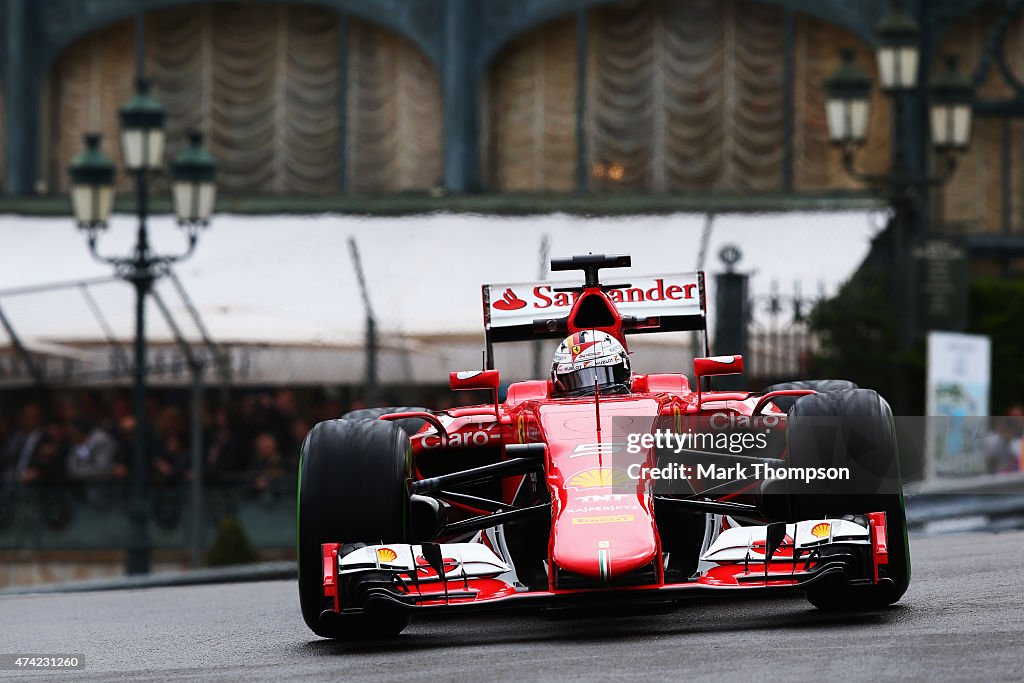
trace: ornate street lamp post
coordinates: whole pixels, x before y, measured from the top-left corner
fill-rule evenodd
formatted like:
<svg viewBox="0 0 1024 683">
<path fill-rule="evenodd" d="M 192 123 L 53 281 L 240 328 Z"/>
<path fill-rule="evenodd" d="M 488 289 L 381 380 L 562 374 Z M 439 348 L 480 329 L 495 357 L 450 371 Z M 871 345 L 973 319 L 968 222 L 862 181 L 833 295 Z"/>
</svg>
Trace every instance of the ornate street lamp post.
<svg viewBox="0 0 1024 683">
<path fill-rule="evenodd" d="M 845 169 L 850 176 L 865 183 L 889 201 L 894 211 L 891 226 L 892 252 L 892 294 L 899 322 L 900 347 L 905 351 L 911 349 L 918 338 L 917 307 L 917 281 L 912 254 L 915 243 L 927 233 L 928 196 L 931 189 L 942 185 L 951 178 L 959 158 L 969 143 L 973 93 L 970 83 L 956 69 L 956 57 L 946 57 L 945 70 L 932 80 L 930 92 L 925 93 L 919 74 L 922 64 L 920 42 L 921 30 L 914 18 L 896 1 L 877 26 L 878 44 L 876 54 L 881 87 L 893 102 L 892 156 L 887 171 L 876 174 L 859 172 L 855 164 L 856 153 L 866 143 L 870 108 L 871 79 L 854 63 L 855 55 L 852 49 L 842 50 L 840 67 L 826 81 L 826 115 L 830 141 L 841 150 Z M 936 175 L 930 175 L 922 158 L 912 158 L 911 141 L 914 137 L 915 114 L 923 113 L 923 107 L 913 110 L 914 103 L 922 103 L 928 101 L 931 144 L 942 165 Z M 898 402 L 902 408 L 907 406 L 905 396 Z"/>
<path fill-rule="evenodd" d="M 91 253 L 100 261 L 113 265 L 118 276 L 133 284 L 136 294 L 136 324 L 134 344 L 133 397 L 135 419 L 130 498 L 131 536 L 127 551 L 126 571 L 129 575 L 149 572 L 149 545 L 147 523 L 148 434 L 145 404 L 146 374 L 145 300 L 154 282 L 170 265 L 191 255 L 197 243 L 199 230 L 209 222 L 216 195 L 214 159 L 201 147 L 201 135 L 192 133 L 190 145 L 172 164 L 172 186 L 177 220 L 187 231 L 187 249 L 183 254 L 158 257 L 150 248 L 147 229 L 149 177 L 163 168 L 166 111 L 149 95 L 146 80 L 139 79 L 135 96 L 120 112 L 122 157 L 125 169 L 135 177 L 137 236 L 134 252 L 128 257 L 110 257 L 99 254 L 97 242 L 112 212 L 115 189 L 115 165 L 101 151 L 99 134 L 86 135 L 86 150 L 73 160 L 69 169 L 73 213 L 79 228 L 86 232 Z"/>
<path fill-rule="evenodd" d="M 948 181 L 970 140 L 973 91 L 966 77 L 956 72 L 956 57 L 947 56 L 944 71 L 932 81 L 930 92 L 926 92 L 920 77 L 923 68 L 921 29 L 899 0 L 895 0 L 877 27 L 878 43 L 876 55 L 882 89 L 893 101 L 892 134 L 892 156 L 888 169 L 881 173 L 864 173 L 856 169 L 855 156 L 866 140 L 870 109 L 871 80 L 856 65 L 853 49 L 842 50 L 842 64 L 825 82 L 825 106 L 829 140 L 842 150 L 844 167 L 850 176 L 862 181 L 887 200 L 893 209 L 889 232 L 892 262 L 890 288 L 898 324 L 899 347 L 906 352 L 920 338 L 918 276 L 912 255 L 915 246 L 928 232 L 929 192 Z M 895 388 L 897 411 L 909 406 L 909 387 L 900 381 Z M 936 175 L 929 174 L 927 161 L 929 141 L 941 164 Z M 929 127 L 930 138 L 925 140 L 916 126 Z"/>
</svg>

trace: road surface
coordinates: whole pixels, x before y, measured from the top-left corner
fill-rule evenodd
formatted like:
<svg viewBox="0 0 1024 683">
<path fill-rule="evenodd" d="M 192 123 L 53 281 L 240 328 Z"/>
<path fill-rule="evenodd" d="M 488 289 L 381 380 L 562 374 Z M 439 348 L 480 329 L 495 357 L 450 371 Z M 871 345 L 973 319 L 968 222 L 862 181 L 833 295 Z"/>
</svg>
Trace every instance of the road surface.
<svg viewBox="0 0 1024 683">
<path fill-rule="evenodd" d="M 1021 680 L 1024 676 L 1024 531 L 998 534 L 977 533 L 912 539 L 913 579 L 908 595 L 894 608 L 857 615 L 819 614 L 802 599 L 688 602 L 672 613 L 556 619 L 539 614 L 523 613 L 416 622 L 394 643 L 344 644 L 318 639 L 301 623 L 294 582 L 266 582 L 67 594 L 0 597 L 0 653 L 79 653 L 84 655 L 85 670 L 61 675 L 64 680 L 163 679 L 283 680 L 301 677 L 318 680 L 535 682 L 554 680 L 616 681 L 625 680 L 790 681 L 907 679 L 920 680 Z"/>
</svg>

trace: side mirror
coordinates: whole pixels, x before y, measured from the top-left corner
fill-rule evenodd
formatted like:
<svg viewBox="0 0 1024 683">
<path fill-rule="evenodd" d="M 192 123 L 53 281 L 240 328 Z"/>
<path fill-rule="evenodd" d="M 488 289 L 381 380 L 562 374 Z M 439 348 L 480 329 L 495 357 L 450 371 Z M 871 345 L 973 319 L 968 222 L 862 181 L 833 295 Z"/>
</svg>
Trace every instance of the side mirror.
<svg viewBox="0 0 1024 683">
<path fill-rule="evenodd" d="M 500 383 L 498 370 L 475 370 L 473 371 L 459 371 L 450 373 L 450 390 L 490 390 L 497 391 Z"/>
<path fill-rule="evenodd" d="M 450 389 L 455 390 L 488 390 L 492 391 L 495 417 L 500 419 L 498 392 L 500 383 L 498 370 L 476 370 L 472 371 L 459 371 L 450 373 Z"/>
<path fill-rule="evenodd" d="M 694 373 L 698 379 L 702 377 L 726 375 L 741 374 L 744 372 L 744 363 L 742 355 L 730 355 L 728 356 L 700 357 L 694 359 Z"/>
</svg>

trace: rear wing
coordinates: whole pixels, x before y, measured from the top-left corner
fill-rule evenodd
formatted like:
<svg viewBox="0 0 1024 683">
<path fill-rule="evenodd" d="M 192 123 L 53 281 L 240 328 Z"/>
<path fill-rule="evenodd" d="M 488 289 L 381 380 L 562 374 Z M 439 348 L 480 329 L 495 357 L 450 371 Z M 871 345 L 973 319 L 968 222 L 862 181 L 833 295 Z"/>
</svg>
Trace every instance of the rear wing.
<svg viewBox="0 0 1024 683">
<path fill-rule="evenodd" d="M 545 281 L 482 285 L 487 367 L 493 367 L 493 343 L 564 338 L 566 334 L 565 323 L 574 303 L 584 289 L 576 282 L 556 282 Z M 614 306 L 622 320 L 622 331 L 626 334 L 689 331 L 703 331 L 706 347 L 706 300 L 704 272 L 628 277 L 629 284 L 613 285 L 597 285 Z"/>
</svg>

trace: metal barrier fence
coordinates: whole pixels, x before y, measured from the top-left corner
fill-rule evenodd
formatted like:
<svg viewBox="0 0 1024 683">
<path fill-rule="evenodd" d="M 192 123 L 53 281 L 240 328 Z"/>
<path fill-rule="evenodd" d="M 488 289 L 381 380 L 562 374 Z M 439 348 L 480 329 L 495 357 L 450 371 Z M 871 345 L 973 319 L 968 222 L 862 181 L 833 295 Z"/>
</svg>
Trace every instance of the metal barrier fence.
<svg viewBox="0 0 1024 683">
<path fill-rule="evenodd" d="M 818 378 L 818 371 L 816 367 L 817 338 L 804 326 L 781 329 L 752 329 L 749 335 L 747 354 L 745 358 L 746 371 L 750 382 L 754 384 L 765 384 L 778 381 L 786 381 Z"/>
<path fill-rule="evenodd" d="M 121 550 L 127 546 L 130 536 L 128 485 L 118 484 L 91 484 L 87 485 L 46 485 L 19 487 L 5 491 L 0 498 L 0 550 L 47 551 Z M 245 484 L 208 486 L 204 488 L 203 536 L 205 548 L 210 548 L 217 536 L 220 521 L 229 517 L 237 518 L 249 541 L 256 550 L 289 549 L 294 547 L 296 523 L 296 488 L 289 477 L 260 492 Z M 193 502 L 190 485 L 151 488 L 146 513 L 151 547 L 155 550 L 189 550 L 191 546 L 191 507 Z"/>
</svg>

